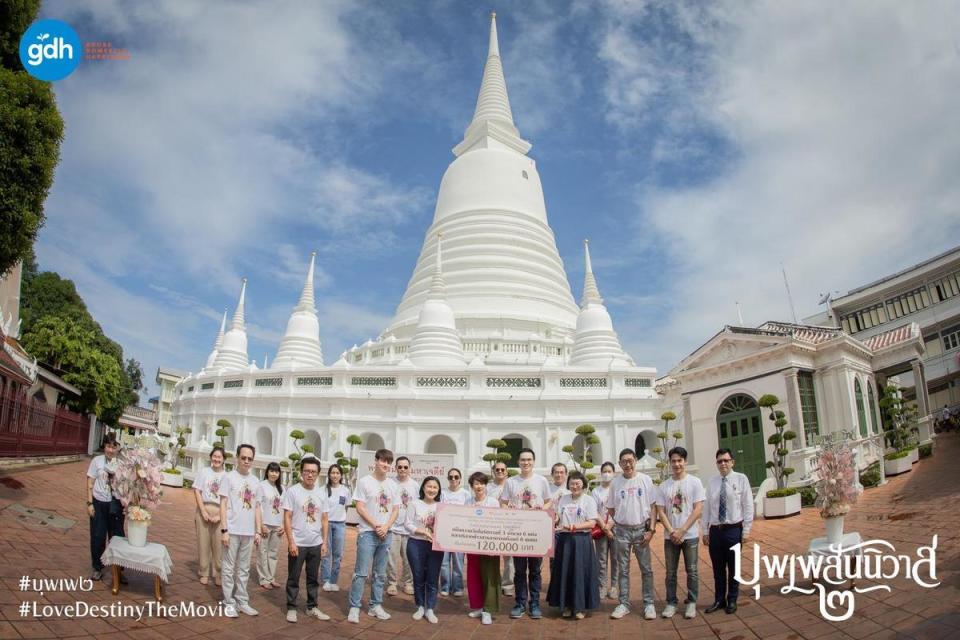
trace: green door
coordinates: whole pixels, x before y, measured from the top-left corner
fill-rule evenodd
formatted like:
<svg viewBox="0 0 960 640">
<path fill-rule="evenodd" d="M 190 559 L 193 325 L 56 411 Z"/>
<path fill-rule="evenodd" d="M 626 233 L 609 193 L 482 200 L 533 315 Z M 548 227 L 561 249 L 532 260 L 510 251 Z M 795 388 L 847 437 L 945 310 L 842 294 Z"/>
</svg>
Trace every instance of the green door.
<svg viewBox="0 0 960 640">
<path fill-rule="evenodd" d="M 740 394 L 730 397 L 722 404 L 717 416 L 719 447 L 733 450 L 736 461 L 735 470 L 745 474 L 753 487 L 758 487 L 767 476 L 765 452 L 762 424 L 761 410 L 754 400 L 748 396 Z"/>
</svg>

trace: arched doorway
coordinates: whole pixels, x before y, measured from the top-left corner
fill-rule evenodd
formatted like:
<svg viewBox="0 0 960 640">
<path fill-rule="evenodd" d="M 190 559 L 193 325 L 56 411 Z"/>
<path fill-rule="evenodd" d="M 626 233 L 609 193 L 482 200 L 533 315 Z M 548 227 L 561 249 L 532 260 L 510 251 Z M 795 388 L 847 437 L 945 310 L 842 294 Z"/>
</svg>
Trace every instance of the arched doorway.
<svg viewBox="0 0 960 640">
<path fill-rule="evenodd" d="M 511 454 L 511 458 L 507 463 L 508 467 L 518 468 L 518 459 L 519 453 L 522 448 L 533 448 L 529 439 L 522 435 L 514 433 L 505 436 L 501 439 L 508 445 L 504 448 L 497 451 Z"/>
<path fill-rule="evenodd" d="M 719 448 L 728 448 L 733 451 L 736 459 L 735 469 L 747 475 L 752 487 L 759 486 L 767 476 L 761 411 L 755 400 L 744 394 L 737 394 L 724 401 L 718 411 L 717 417 Z"/>
<path fill-rule="evenodd" d="M 256 436 L 256 440 L 257 454 L 272 455 L 273 451 L 273 434 L 270 428 L 265 426 L 258 428 Z"/>
<path fill-rule="evenodd" d="M 361 436 L 363 442 L 360 450 L 375 451 L 386 448 L 382 436 L 376 433 L 366 433 Z"/>
<path fill-rule="evenodd" d="M 864 398 L 859 379 L 855 378 L 854 382 L 855 398 L 860 436 L 865 439 L 868 435 L 868 429 Z"/>
<path fill-rule="evenodd" d="M 309 430 L 304 433 L 305 437 L 301 444 L 312 446 L 312 453 L 317 459 L 321 459 L 321 438 L 319 433 L 315 430 Z"/>
<path fill-rule="evenodd" d="M 449 436 L 443 435 L 434 435 L 426 441 L 424 452 L 428 454 L 456 454 L 457 450 L 455 442 Z"/>
<path fill-rule="evenodd" d="M 660 446 L 660 443 L 656 436 L 656 432 L 652 430 L 648 429 L 640 432 L 636 437 L 634 445 L 634 451 L 638 460 L 641 460 L 645 454 L 654 448 Z"/>
<path fill-rule="evenodd" d="M 602 453 L 602 446 L 600 442 L 590 445 L 587 458 L 598 470 L 604 459 Z M 585 437 L 582 435 L 578 435 L 574 438 L 573 445 L 573 450 L 574 457 L 578 460 L 582 458 L 584 454 L 585 444 Z"/>
</svg>

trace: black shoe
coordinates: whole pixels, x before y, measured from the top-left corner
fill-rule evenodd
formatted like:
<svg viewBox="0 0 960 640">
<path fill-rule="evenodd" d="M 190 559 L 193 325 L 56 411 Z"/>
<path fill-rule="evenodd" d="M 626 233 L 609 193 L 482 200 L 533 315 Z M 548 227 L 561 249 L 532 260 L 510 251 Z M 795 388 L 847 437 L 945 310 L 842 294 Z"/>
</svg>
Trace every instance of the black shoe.
<svg viewBox="0 0 960 640">
<path fill-rule="evenodd" d="M 717 601 L 715 602 L 704 610 L 704 613 L 709 614 L 717 611 L 726 607 L 724 602 Z"/>
<path fill-rule="evenodd" d="M 737 605 L 736 601 L 732 601 L 727 604 L 725 610 L 727 614 L 732 614 L 736 612 L 737 610 Z"/>
</svg>

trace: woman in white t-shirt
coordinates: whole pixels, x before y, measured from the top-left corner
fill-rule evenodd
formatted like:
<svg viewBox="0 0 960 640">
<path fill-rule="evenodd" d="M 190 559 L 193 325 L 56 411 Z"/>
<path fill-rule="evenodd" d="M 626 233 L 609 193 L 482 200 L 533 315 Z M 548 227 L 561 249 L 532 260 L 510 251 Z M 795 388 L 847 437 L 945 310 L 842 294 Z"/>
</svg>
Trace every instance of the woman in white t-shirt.
<svg viewBox="0 0 960 640">
<path fill-rule="evenodd" d="M 614 549 L 613 521 L 609 516 L 606 506 L 611 484 L 616 471 L 614 464 L 608 461 L 601 465 L 601 483 L 592 490 L 591 494 L 597 502 L 598 510 L 598 523 L 603 531 L 603 535 L 594 541 L 598 564 L 600 593 L 601 599 L 608 596 L 613 599 L 617 599 L 617 589 L 619 572 Z"/>
<path fill-rule="evenodd" d="M 343 554 L 346 528 L 346 509 L 352 502 L 351 493 L 348 487 L 343 484 L 344 475 L 343 470 L 338 464 L 331 464 L 327 473 L 326 494 L 330 509 L 329 516 L 328 551 L 321 559 L 321 574 L 322 590 L 330 592 L 339 591 L 338 581 Z"/>
<path fill-rule="evenodd" d="M 471 610 L 468 615 L 473 618 L 480 617 L 483 625 L 492 624 L 492 614 L 499 611 L 500 579 L 500 555 L 491 555 L 467 554 L 467 588 L 469 605 Z M 488 475 L 478 471 L 470 475 L 469 484 L 474 493 L 466 504 L 483 507 L 500 508 L 499 499 L 487 495 Z"/>
<path fill-rule="evenodd" d="M 225 473 L 224 464 L 225 460 L 224 451 L 221 447 L 214 447 L 209 454 L 210 466 L 202 468 L 195 478 L 193 485 L 196 508 L 195 520 L 198 534 L 199 577 L 201 584 L 207 585 L 212 575 L 216 585 L 220 585 L 222 546 L 220 532 L 220 502 L 219 491 Z"/>
<path fill-rule="evenodd" d="M 464 553 L 445 553 L 440 579 L 440 596 L 450 595 L 459 596 L 464 596 L 464 577 L 463 573 L 464 563 Z M 451 468 L 448 472 L 448 489 L 443 492 L 442 502 L 451 504 L 464 505 L 471 496 L 470 492 L 462 487 L 462 472 L 456 468 Z"/>
<path fill-rule="evenodd" d="M 269 590 L 282 585 L 276 581 L 277 559 L 281 538 L 284 534 L 282 501 L 283 487 L 281 483 L 281 468 L 277 462 L 271 462 L 266 466 L 265 475 L 258 488 L 258 496 L 261 502 L 262 520 L 261 541 L 257 551 L 257 560 L 256 565 L 260 587 Z"/>
<path fill-rule="evenodd" d="M 439 621 L 434 612 L 437 600 L 439 576 L 444 553 L 432 549 L 433 537 L 436 509 L 441 499 L 441 485 L 438 477 L 428 476 L 422 481 L 419 492 L 419 498 L 408 504 L 406 512 L 405 527 L 410 536 L 407 546 L 407 558 L 411 571 L 414 587 L 414 596 L 417 609 L 412 616 L 415 621 L 425 617 L 431 623 L 435 624 Z"/>
<path fill-rule="evenodd" d="M 556 530 L 558 534 L 558 543 L 555 552 L 555 563 L 546 599 L 550 606 L 561 608 L 563 617 L 568 618 L 572 616 L 579 620 L 585 618 L 585 612 L 600 607 L 598 569 L 590 532 L 598 520 L 598 511 L 595 498 L 585 493 L 586 479 L 578 470 L 568 474 L 567 487 L 570 493 L 561 497 L 556 506 Z"/>
</svg>

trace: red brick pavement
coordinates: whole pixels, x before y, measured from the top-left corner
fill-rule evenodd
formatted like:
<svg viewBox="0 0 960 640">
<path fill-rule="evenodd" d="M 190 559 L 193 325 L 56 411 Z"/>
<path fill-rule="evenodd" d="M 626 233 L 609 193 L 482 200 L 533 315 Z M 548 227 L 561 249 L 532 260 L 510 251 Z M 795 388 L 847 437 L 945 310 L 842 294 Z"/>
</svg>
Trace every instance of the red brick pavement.
<svg viewBox="0 0 960 640">
<path fill-rule="evenodd" d="M 943 583 L 935 589 L 923 589 L 903 579 L 890 580 L 891 592 L 875 591 L 856 595 L 856 612 L 850 620 L 832 624 L 821 618 L 817 596 L 778 593 L 785 580 L 761 580 L 761 599 L 751 599 L 752 590 L 742 590 L 738 613 L 704 615 L 701 609 L 712 601 L 712 574 L 707 553 L 700 553 L 700 609 L 697 618 L 645 621 L 639 616 L 639 571 L 634 563 L 631 581 L 634 613 L 619 622 L 608 619 L 615 602 L 604 599 L 602 609 L 581 622 L 564 621 L 548 608 L 545 620 L 512 620 L 506 615 L 513 598 L 503 598 L 501 613 L 488 628 L 467 617 L 464 598 L 442 598 L 438 608 L 439 625 L 413 621 L 411 596 L 386 597 L 385 608 L 394 614 L 393 619 L 380 623 L 362 614 L 360 626 L 345 623 L 347 593 L 354 557 L 354 531 L 349 531 L 339 593 L 321 593 L 320 607 L 334 617 L 330 623 L 302 618 L 298 624 L 285 623 L 283 590 L 261 591 L 252 579 L 252 603 L 261 613 L 257 618 L 143 618 L 40 620 L 19 615 L 20 602 L 109 604 L 115 601 L 142 604 L 152 599 L 152 578 L 129 570 L 130 585 L 114 598 L 106 583 L 97 583 L 91 593 L 48 592 L 44 594 L 19 591 L 19 577 L 74 578 L 90 574 L 89 537 L 84 505 L 86 462 L 16 471 L 0 480 L 0 638 L 137 638 L 145 640 L 168 638 L 351 638 L 424 640 L 434 638 L 488 640 L 508 638 L 617 638 L 750 640 L 756 638 L 783 640 L 830 638 L 960 638 L 960 436 L 952 434 L 939 437 L 935 456 L 917 464 L 911 473 L 891 479 L 886 486 L 868 490 L 846 520 L 846 530 L 892 542 L 900 553 L 910 555 L 938 534 L 937 578 Z M 168 489 L 148 534 L 151 541 L 165 543 L 176 566 L 167 589 L 167 602 L 216 603 L 220 589 L 197 582 L 192 498 L 187 490 Z M 756 522 L 752 535 L 765 555 L 802 553 L 811 538 L 823 535 L 823 523 L 814 509 L 805 509 L 799 517 Z M 66 533 L 25 523 L 6 507 L 14 503 L 44 509 L 77 521 Z M 662 608 L 664 595 L 662 542 L 658 538 L 653 545 L 657 608 Z M 278 580 L 286 580 L 285 562 L 281 561 Z M 686 580 L 681 566 L 681 595 Z"/>
</svg>

